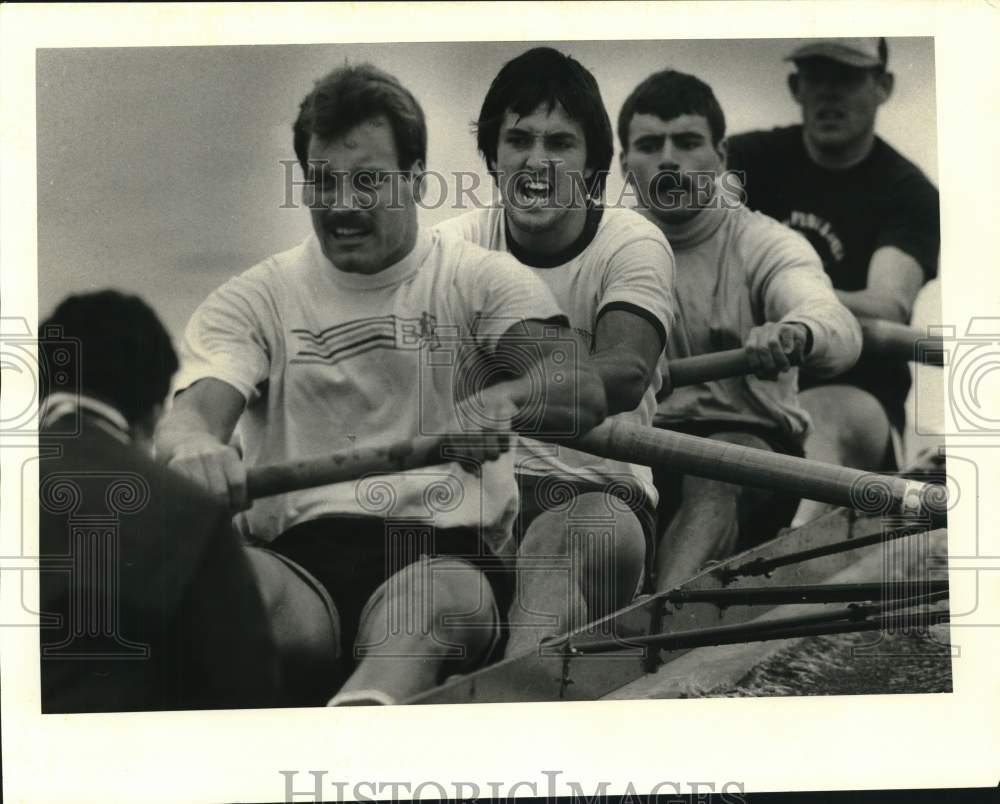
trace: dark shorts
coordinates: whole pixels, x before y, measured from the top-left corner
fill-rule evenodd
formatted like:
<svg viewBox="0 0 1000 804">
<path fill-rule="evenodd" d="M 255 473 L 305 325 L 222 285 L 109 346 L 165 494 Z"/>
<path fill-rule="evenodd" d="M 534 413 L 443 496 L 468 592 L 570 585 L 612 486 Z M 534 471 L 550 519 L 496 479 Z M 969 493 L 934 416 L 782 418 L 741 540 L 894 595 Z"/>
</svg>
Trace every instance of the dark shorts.
<svg viewBox="0 0 1000 804">
<path fill-rule="evenodd" d="M 513 572 L 485 546 L 477 528 L 456 528 L 438 529 L 424 522 L 388 521 L 376 517 L 344 516 L 316 519 L 293 526 L 265 547 L 301 566 L 319 583 L 333 601 L 341 627 L 341 651 L 351 664 L 355 657 L 354 646 L 358 633 L 362 614 L 371 597 L 388 578 L 425 556 L 429 558 L 447 557 L 461 559 L 483 572 L 490 585 L 500 617 L 498 632 L 505 633 L 504 619 L 513 597 Z M 497 644 L 491 654 L 500 649 Z"/>
<path fill-rule="evenodd" d="M 651 569 L 656 535 L 656 508 L 638 483 L 630 478 L 608 482 L 592 481 L 584 478 L 553 475 L 538 476 L 518 473 L 516 477 L 518 485 L 520 504 L 514 530 L 515 543 L 519 545 L 530 525 L 542 512 L 563 507 L 570 509 L 569 497 L 596 492 L 609 493 L 621 500 L 623 507 L 635 514 L 642 528 L 646 544 L 646 568 L 648 576 Z"/>
<path fill-rule="evenodd" d="M 798 496 L 773 492 L 758 494 L 746 495 L 747 504 L 739 509 L 740 533 L 737 550 L 743 550 L 773 538 L 781 528 L 787 527 L 794 516 L 800 501 Z M 713 421 L 672 424 L 667 430 L 704 438 L 723 432 L 736 432 L 761 438 L 774 453 L 804 458 L 803 445 L 784 433 L 771 429 L 738 422 Z M 662 532 L 679 509 L 682 499 L 683 474 L 661 469 L 654 469 L 654 481 L 660 496 L 657 512 L 658 526 Z"/>
</svg>

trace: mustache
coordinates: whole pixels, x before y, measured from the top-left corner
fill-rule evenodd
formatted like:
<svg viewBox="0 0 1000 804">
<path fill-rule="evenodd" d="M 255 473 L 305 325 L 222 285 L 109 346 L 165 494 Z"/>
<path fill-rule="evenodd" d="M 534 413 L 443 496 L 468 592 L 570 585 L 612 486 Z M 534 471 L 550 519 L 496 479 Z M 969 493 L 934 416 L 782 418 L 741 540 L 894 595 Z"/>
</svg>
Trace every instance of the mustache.
<svg viewBox="0 0 1000 804">
<path fill-rule="evenodd" d="M 668 194 L 674 192 L 683 191 L 690 192 L 694 190 L 695 184 L 693 178 L 685 174 L 675 171 L 661 171 L 653 178 L 652 185 L 653 191 L 657 194 Z"/>
<path fill-rule="evenodd" d="M 369 218 L 365 213 L 358 211 L 349 211 L 339 210 L 337 211 L 330 211 L 323 217 L 323 225 L 327 228 L 370 228 L 371 222 Z"/>
</svg>

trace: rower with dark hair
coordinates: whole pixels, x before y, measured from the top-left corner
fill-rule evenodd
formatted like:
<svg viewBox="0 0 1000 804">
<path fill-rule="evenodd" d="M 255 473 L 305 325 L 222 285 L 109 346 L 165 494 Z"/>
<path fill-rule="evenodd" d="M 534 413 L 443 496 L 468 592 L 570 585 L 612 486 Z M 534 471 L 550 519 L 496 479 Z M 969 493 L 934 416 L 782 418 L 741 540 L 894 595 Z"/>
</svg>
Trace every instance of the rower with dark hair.
<svg viewBox="0 0 1000 804">
<path fill-rule="evenodd" d="M 43 369 L 40 448 L 41 684 L 43 713 L 90 712 L 219 707 L 271 706 L 284 701 L 277 650 L 252 565 L 230 525 L 228 512 L 186 481 L 153 462 L 148 454 L 149 439 L 178 363 L 170 338 L 153 310 L 139 298 L 109 290 L 66 298 L 41 326 L 40 363 Z"/>
<path fill-rule="evenodd" d="M 608 402 L 608 413 L 637 424 L 651 424 L 661 380 L 657 363 L 673 321 L 673 255 L 661 232 L 630 209 L 604 208 L 601 197 L 613 152 L 612 129 L 594 76 L 574 59 L 549 47 L 529 50 L 503 66 L 488 89 L 476 123 L 478 147 L 499 189 L 501 205 L 470 212 L 438 225 L 439 230 L 453 232 L 484 247 L 513 254 L 553 292 L 600 377 Z M 644 556 L 651 556 L 656 495 L 649 468 L 523 439 L 518 449 L 517 473 L 520 492 L 518 597 L 510 613 L 512 632 L 507 654 L 526 651 L 545 638 L 598 618 L 629 602 L 643 576 Z M 569 557 L 569 571 L 552 570 L 550 556 Z"/>
<path fill-rule="evenodd" d="M 742 347 L 755 374 L 678 388 L 659 402 L 656 426 L 744 446 L 799 456 L 810 419 L 797 401 L 797 363 L 818 374 L 832 374 L 850 367 L 862 347 L 858 323 L 836 297 L 814 251 L 802 237 L 766 216 L 748 211 L 718 180 L 725 161 L 725 117 L 710 87 L 696 77 L 666 69 L 642 81 L 625 101 L 617 123 L 622 146 L 621 167 L 640 197 L 640 211 L 666 235 L 675 249 L 679 321 L 668 336 L 665 355 L 668 360 Z M 752 535 L 770 537 L 791 519 L 798 500 L 750 488 L 659 470 L 656 474 L 661 496 L 656 586 L 664 591 L 693 576 L 707 560 L 726 558 Z"/>
<path fill-rule="evenodd" d="M 162 414 L 171 379 L 179 364 L 169 336 L 153 310 L 142 299 L 110 290 L 67 297 L 42 326 L 42 332 L 59 330 L 85 348 L 86 358 L 76 349 L 60 349 L 59 353 L 72 364 L 61 365 L 53 351 L 56 342 L 49 334 L 38 343 L 43 356 L 42 365 L 50 368 L 43 389 L 46 394 L 50 424 L 63 405 L 68 404 L 95 416 L 98 410 L 115 410 L 124 421 L 131 438 L 142 445 L 150 445 L 155 424 Z"/>
</svg>

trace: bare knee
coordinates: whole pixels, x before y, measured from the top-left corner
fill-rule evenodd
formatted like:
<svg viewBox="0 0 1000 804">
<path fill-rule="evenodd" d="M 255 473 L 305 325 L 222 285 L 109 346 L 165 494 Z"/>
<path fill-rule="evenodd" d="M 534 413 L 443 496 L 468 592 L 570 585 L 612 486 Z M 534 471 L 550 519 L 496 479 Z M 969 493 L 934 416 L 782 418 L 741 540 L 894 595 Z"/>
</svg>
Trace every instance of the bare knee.
<svg viewBox="0 0 1000 804">
<path fill-rule="evenodd" d="M 467 562 L 450 558 L 423 558 L 390 577 L 371 597 L 361 615 L 358 643 L 365 653 L 374 654 L 393 646 L 402 647 L 412 655 L 424 655 L 442 658 L 463 658 L 481 655 L 492 641 L 498 626 L 498 611 L 491 586 L 483 574 Z"/>
<path fill-rule="evenodd" d="M 496 604 L 491 585 L 483 574 L 470 564 L 462 560 L 438 558 L 429 560 L 432 609 L 436 615 L 443 617 L 447 615 L 463 614 L 462 623 L 478 626 L 492 625 L 496 618 Z"/>
<path fill-rule="evenodd" d="M 886 413 L 880 402 L 871 394 L 857 387 L 844 385 L 832 385 L 810 389 L 800 394 L 800 401 L 811 417 L 816 437 L 832 446 L 834 454 L 830 456 L 816 456 L 857 468 L 874 469 L 880 467 L 890 436 L 890 424 Z M 807 452 L 811 451 L 807 441 Z"/>
<path fill-rule="evenodd" d="M 247 552 L 274 633 L 280 644 L 287 649 L 311 649 L 321 653 L 333 652 L 339 654 L 340 623 L 332 606 L 319 591 L 298 574 L 284 561 L 268 551 L 250 548 Z"/>
<path fill-rule="evenodd" d="M 341 656 L 341 631 L 339 619 L 331 601 L 280 558 L 269 551 L 248 547 L 246 554 L 252 567 L 281 659 L 287 690 L 293 702 L 304 702 L 327 697 L 336 679 L 343 671 Z"/>
<path fill-rule="evenodd" d="M 568 554 L 569 543 L 567 521 L 567 517 L 565 513 L 553 511 L 544 511 L 534 518 L 529 525 L 518 548 L 518 556 L 564 556 Z"/>
<path fill-rule="evenodd" d="M 544 512 L 534 519 L 527 531 L 518 552 L 521 558 L 545 556 L 572 556 L 584 571 L 595 560 L 610 562 L 617 566 L 642 566 L 645 559 L 645 536 L 638 518 L 620 498 L 602 491 L 577 495 L 568 511 Z"/>
</svg>

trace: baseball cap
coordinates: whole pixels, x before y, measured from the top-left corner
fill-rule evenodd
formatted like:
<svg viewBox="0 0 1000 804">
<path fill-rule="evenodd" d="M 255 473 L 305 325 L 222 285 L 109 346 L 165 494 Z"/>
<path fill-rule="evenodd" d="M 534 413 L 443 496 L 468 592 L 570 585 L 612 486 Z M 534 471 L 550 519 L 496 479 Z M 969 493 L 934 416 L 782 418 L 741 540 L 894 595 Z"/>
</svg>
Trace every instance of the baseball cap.
<svg viewBox="0 0 1000 804">
<path fill-rule="evenodd" d="M 883 40 L 877 37 L 869 38 L 838 38 L 806 40 L 783 60 L 788 61 L 797 61 L 813 58 L 827 58 L 852 67 L 861 68 L 885 67 L 880 45 Z"/>
</svg>

